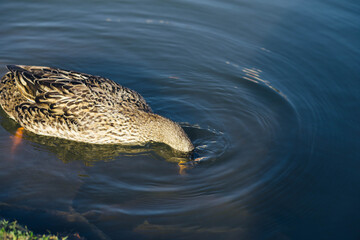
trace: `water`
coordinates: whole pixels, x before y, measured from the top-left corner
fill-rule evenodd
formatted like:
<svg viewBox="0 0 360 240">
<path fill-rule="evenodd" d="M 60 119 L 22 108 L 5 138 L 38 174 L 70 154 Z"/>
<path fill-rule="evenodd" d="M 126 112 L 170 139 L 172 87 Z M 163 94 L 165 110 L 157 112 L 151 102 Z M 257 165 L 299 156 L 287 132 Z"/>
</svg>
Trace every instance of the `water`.
<svg viewBox="0 0 360 240">
<path fill-rule="evenodd" d="M 166 146 L 154 144 L 143 147 L 96 146 L 37 136 L 26 132 L 21 144 L 12 152 L 12 138 L 18 126 L 1 111 L 0 144 L 0 217 L 15 219 L 37 232 L 77 233 L 88 239 L 359 239 L 360 200 L 359 153 L 359 107 L 360 5 L 355 1 L 316 0 L 312 1 L 220 1 L 216 0 L 182 1 L 58 1 L 45 2 L 33 0 L 0 2 L 0 74 L 6 73 L 5 64 L 21 64 L 53 66 L 107 77 L 142 94 L 156 112 L 181 123 L 196 147 L 197 162 L 190 162 L 180 167 L 176 158 Z"/>
</svg>

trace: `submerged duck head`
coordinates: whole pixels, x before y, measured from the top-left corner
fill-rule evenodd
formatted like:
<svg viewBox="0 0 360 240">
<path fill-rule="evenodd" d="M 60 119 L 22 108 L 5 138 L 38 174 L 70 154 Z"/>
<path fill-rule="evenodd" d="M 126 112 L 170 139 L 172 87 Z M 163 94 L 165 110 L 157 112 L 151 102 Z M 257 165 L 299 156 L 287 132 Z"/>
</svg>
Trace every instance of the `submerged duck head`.
<svg viewBox="0 0 360 240">
<path fill-rule="evenodd" d="M 143 126 L 143 133 L 147 132 L 147 141 L 161 142 L 166 144 L 178 151 L 187 153 L 193 151 L 194 147 L 187 135 L 181 127 L 180 125 L 166 118 L 156 114 L 150 113 L 151 117 L 148 116 L 146 122 Z"/>
</svg>

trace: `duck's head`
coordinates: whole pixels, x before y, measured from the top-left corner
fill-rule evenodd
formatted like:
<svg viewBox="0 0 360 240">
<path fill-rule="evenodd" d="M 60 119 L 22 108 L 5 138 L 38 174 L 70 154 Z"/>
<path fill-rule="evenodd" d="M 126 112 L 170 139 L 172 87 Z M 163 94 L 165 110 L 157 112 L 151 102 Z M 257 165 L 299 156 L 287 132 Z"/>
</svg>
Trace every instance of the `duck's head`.
<svg viewBox="0 0 360 240">
<path fill-rule="evenodd" d="M 180 125 L 164 117 L 160 116 L 156 114 L 152 114 L 152 116 L 147 122 L 145 131 L 148 133 L 148 140 L 152 141 L 165 143 L 174 149 L 181 152 L 188 153 L 193 151 L 194 147 L 187 135 L 181 127 Z"/>
</svg>

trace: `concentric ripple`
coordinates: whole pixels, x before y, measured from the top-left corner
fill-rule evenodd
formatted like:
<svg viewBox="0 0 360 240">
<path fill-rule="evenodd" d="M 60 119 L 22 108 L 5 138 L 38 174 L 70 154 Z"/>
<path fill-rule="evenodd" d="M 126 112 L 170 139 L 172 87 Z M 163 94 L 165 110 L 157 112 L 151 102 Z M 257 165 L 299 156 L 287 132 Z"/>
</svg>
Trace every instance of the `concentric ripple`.
<svg viewBox="0 0 360 240">
<path fill-rule="evenodd" d="M 154 6 L 145 3 L 135 6 L 133 2 L 113 3 L 91 15 L 86 14 L 97 1 L 90 1 L 69 12 L 74 17 L 54 16 L 56 20 L 46 23 L 35 17 L 29 10 L 26 14 L 32 21 L 15 20 L 10 29 L 15 29 L 9 40 L 21 41 L 23 35 L 16 35 L 16 29 L 26 35 L 25 39 L 35 42 L 33 52 L 10 56 L 1 62 L 53 66 L 107 77 L 142 94 L 155 112 L 180 123 L 194 144 L 195 152 L 191 160 L 177 156 L 168 147 L 157 143 L 133 147 L 92 145 L 39 136 L 27 132 L 14 155 L 5 151 L 11 147 L 11 137 L 18 126 L 2 113 L 0 139 L 4 167 L 8 170 L 0 173 L 0 179 L 9 190 L 0 196 L 0 201 L 30 212 L 42 211 L 51 220 L 60 216 L 80 230 L 83 225 L 102 233 L 97 236 L 86 235 L 85 231 L 80 233 L 89 238 L 100 239 L 124 237 L 130 239 L 148 239 L 155 230 L 165 234 L 154 239 L 212 237 L 208 239 L 217 239 L 226 232 L 231 240 L 245 235 L 254 223 L 262 224 L 271 208 L 267 200 L 286 199 L 289 179 L 301 181 L 299 168 L 306 168 L 308 159 L 294 161 L 295 156 L 302 152 L 298 145 L 303 125 L 298 113 L 299 101 L 294 104 L 295 96 L 287 85 L 277 79 L 285 70 L 277 66 L 267 67 L 260 63 L 264 60 L 270 66 L 273 60 L 299 74 L 288 58 L 277 54 L 264 47 L 263 32 L 255 30 L 239 19 L 242 13 L 249 13 L 255 23 L 272 16 L 272 12 L 258 16 L 254 13 L 250 4 L 222 3 L 218 1 L 194 3 L 187 1 L 168 2 Z M 46 15 L 49 4 L 39 2 L 30 7 Z M 306 103 L 312 113 L 316 116 L 316 110 L 306 98 L 299 97 L 301 103 Z M 24 51 L 19 43 L 9 49 L 19 48 Z M 303 134 L 311 138 L 310 129 Z M 54 229 L 62 229 L 60 223 Z M 42 48 L 52 49 L 55 53 Z"/>
</svg>

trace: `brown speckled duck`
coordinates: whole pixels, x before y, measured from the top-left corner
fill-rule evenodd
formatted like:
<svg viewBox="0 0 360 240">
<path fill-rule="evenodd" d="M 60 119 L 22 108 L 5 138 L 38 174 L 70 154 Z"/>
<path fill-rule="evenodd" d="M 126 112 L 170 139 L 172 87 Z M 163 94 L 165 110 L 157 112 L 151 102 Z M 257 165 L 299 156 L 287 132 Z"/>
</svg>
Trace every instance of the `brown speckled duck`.
<svg viewBox="0 0 360 240">
<path fill-rule="evenodd" d="M 10 71 L 3 76 L 0 83 L 0 103 L 3 110 L 26 130 L 42 135 L 57 137 L 82 142 L 97 144 L 143 144 L 151 141 L 164 143 L 176 150 L 183 152 L 191 152 L 194 148 L 187 135 L 178 124 L 164 117 L 153 113 L 150 107 L 139 93 L 122 86 L 107 78 L 49 67 L 14 65 L 6 66 Z"/>
</svg>

